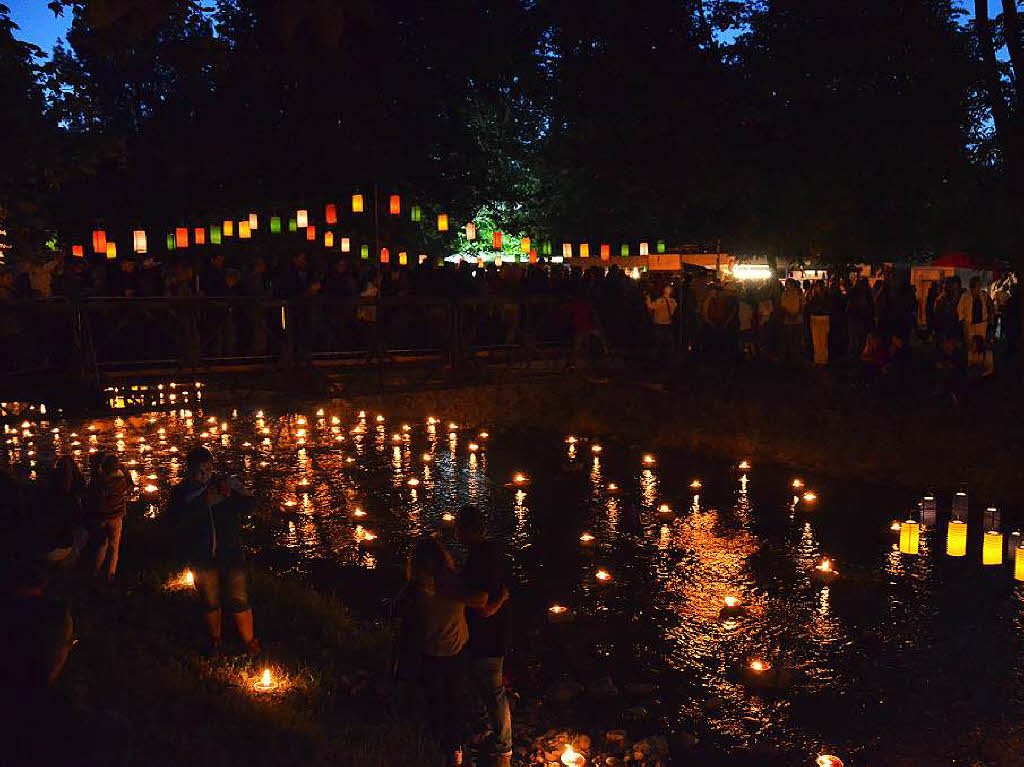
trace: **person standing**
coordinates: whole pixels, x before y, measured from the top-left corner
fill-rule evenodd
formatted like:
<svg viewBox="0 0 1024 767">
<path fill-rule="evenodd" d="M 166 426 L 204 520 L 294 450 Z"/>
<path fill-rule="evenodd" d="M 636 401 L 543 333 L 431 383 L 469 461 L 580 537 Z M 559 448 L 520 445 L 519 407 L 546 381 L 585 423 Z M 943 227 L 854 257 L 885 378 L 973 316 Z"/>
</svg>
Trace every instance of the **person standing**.
<svg viewBox="0 0 1024 767">
<path fill-rule="evenodd" d="M 975 336 L 979 336 L 984 340 L 989 339 L 990 324 L 993 314 L 991 300 L 986 292 L 982 290 L 980 277 L 974 275 L 969 282 L 969 290 L 960 298 L 957 308 L 957 316 L 963 327 L 963 339 L 965 344 L 970 346 Z"/>
<path fill-rule="evenodd" d="M 117 569 L 124 519 L 126 515 L 128 495 L 134 484 L 130 474 L 121 465 L 116 455 L 107 453 L 96 464 L 89 484 L 89 514 L 97 543 L 94 573 L 98 577 L 106 564 L 106 579 L 113 582 Z"/>
<path fill-rule="evenodd" d="M 184 553 L 195 574 L 196 587 L 202 598 L 205 622 L 209 640 L 208 654 L 215 655 L 220 652 L 222 637 L 222 605 L 226 604 L 244 648 L 250 655 L 259 655 L 261 648 L 254 634 L 253 615 L 248 599 L 248 581 L 240 536 L 240 517 L 251 504 L 251 496 L 236 479 L 228 477 L 214 477 L 212 453 L 204 447 L 196 446 L 186 455 L 185 480 L 173 488 L 169 504 L 169 517 L 176 526 Z"/>
<path fill-rule="evenodd" d="M 670 356 L 673 345 L 673 321 L 676 313 L 677 303 L 673 296 L 673 287 L 669 282 L 661 286 L 660 296 L 652 299 L 650 292 L 644 295 L 645 305 L 653 323 L 654 331 L 654 350 L 656 359 Z"/>
<path fill-rule="evenodd" d="M 456 531 L 460 540 L 468 549 L 468 555 L 462 575 L 466 588 L 487 593 L 487 603 L 480 607 L 471 607 L 467 610 L 469 673 L 470 681 L 484 703 L 491 732 L 490 750 L 494 767 L 507 767 L 511 765 L 512 743 L 511 716 L 503 678 L 504 660 L 508 644 L 511 617 L 507 608 L 508 590 L 508 569 L 507 558 L 497 543 L 486 538 L 484 516 L 476 506 L 465 505 L 456 514 Z"/>
<path fill-rule="evenodd" d="M 788 278 L 780 302 L 780 310 L 783 326 L 783 357 L 786 362 L 792 363 L 801 361 L 804 327 L 804 295 L 796 279 Z"/>
</svg>

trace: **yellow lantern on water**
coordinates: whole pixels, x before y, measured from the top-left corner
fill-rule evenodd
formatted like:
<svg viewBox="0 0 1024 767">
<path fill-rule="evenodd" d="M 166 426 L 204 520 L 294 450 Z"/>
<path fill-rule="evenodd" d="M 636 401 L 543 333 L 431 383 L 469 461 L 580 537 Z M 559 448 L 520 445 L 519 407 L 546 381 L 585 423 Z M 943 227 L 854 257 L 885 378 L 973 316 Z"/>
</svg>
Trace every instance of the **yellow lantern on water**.
<svg viewBox="0 0 1024 767">
<path fill-rule="evenodd" d="M 449 227 L 449 220 L 448 215 L 443 213 L 438 215 L 437 220 L 437 225 L 438 231 L 444 232 L 448 231 Z"/>
<path fill-rule="evenodd" d="M 352 194 L 352 212 L 357 213 L 362 213 L 364 210 L 364 200 L 362 194 Z"/>
<path fill-rule="evenodd" d="M 521 239 L 521 252 L 525 254 L 529 253 L 531 249 L 531 241 L 529 237 L 525 237 Z"/>
<path fill-rule="evenodd" d="M 297 226 L 300 228 L 306 228 L 308 225 L 308 210 L 302 209 L 297 211 L 296 216 Z"/>
<path fill-rule="evenodd" d="M 251 239 L 251 231 L 250 222 L 247 220 L 238 221 L 238 235 L 240 239 Z"/>
<path fill-rule="evenodd" d="M 1024 545 L 1015 549 L 1014 562 L 1014 579 L 1018 581 L 1024 581 Z"/>
<path fill-rule="evenodd" d="M 133 249 L 135 253 L 142 254 L 147 253 L 147 239 L 145 231 L 141 230 L 135 230 L 133 233 Z"/>
<path fill-rule="evenodd" d="M 947 555 L 955 557 L 963 557 L 966 553 L 967 531 L 967 523 L 955 520 L 948 523 L 947 540 Z"/>
<path fill-rule="evenodd" d="M 106 258 L 111 260 L 116 259 L 116 244 L 109 240 L 106 244 Z"/>
<path fill-rule="evenodd" d="M 233 236 L 234 232 L 234 222 L 231 220 L 223 220 L 223 236 L 228 237 Z"/>
<path fill-rule="evenodd" d="M 257 213 L 251 212 L 248 217 L 248 224 L 251 231 L 254 231 L 258 229 L 258 218 Z"/>
<path fill-rule="evenodd" d="M 982 565 L 1000 565 L 1002 562 L 1003 550 L 1003 534 L 997 531 L 991 530 L 985 533 L 983 538 Z"/>
<path fill-rule="evenodd" d="M 908 520 L 901 525 L 900 532 L 900 542 L 899 546 L 900 552 L 904 554 L 915 555 L 919 554 L 919 537 L 920 527 L 918 523 L 911 520 Z"/>
</svg>

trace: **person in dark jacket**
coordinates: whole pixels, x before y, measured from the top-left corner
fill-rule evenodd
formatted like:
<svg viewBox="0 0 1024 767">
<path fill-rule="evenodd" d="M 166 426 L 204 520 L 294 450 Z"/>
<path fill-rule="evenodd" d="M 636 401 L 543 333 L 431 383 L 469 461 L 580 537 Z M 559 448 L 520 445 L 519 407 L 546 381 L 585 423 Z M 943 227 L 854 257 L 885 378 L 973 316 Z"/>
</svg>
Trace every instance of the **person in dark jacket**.
<svg viewBox="0 0 1024 767">
<path fill-rule="evenodd" d="M 106 577 L 109 582 L 115 577 L 119 556 L 124 517 L 126 516 L 128 496 L 134 484 L 130 474 L 120 463 L 116 455 L 107 453 L 95 463 L 88 491 L 88 513 L 97 543 L 94 574 L 98 576 L 106 565 Z"/>
<path fill-rule="evenodd" d="M 231 613 L 239 637 L 246 651 L 254 656 L 260 653 L 260 645 L 254 634 L 253 615 L 248 599 L 248 587 L 245 560 L 240 538 L 240 517 L 251 507 L 252 497 L 235 478 L 214 476 L 213 455 L 205 448 L 197 445 L 186 456 L 185 480 L 173 488 L 169 504 L 169 518 L 176 527 L 184 556 L 195 573 L 196 587 L 202 598 L 211 656 L 220 652 L 222 637 L 222 605 Z"/>
</svg>

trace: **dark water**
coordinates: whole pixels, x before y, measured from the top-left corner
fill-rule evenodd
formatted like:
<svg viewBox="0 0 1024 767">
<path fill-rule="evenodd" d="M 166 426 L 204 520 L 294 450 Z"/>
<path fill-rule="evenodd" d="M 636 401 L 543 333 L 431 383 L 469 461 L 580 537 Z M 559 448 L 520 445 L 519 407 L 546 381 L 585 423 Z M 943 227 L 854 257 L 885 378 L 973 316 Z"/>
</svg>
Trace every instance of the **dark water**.
<svg viewBox="0 0 1024 767">
<path fill-rule="evenodd" d="M 1022 601 L 1005 548 L 1002 566 L 982 566 L 980 513 L 971 516 L 966 557 L 946 555 L 949 491 L 940 489 L 938 522 L 922 531 L 918 555 L 900 554 L 891 522 L 917 516 L 919 496 L 870 483 L 798 476 L 818 497 L 812 503 L 793 493 L 794 472 L 758 465 L 741 470 L 739 464 L 665 452 L 644 465 L 645 446 L 622 444 L 612 435 L 563 435 L 546 431 L 506 434 L 485 423 L 450 426 L 443 413 L 390 414 L 343 412 L 312 406 L 288 413 L 202 406 L 192 392 L 191 409 L 80 421 L 50 420 L 34 411 L 29 427 L 8 430 L 5 461 L 34 460 L 44 467 L 56 452 L 71 451 L 85 464 L 88 448 L 118 450 L 140 479 L 147 517 L 159 517 L 162 497 L 179 477 L 186 447 L 200 440 L 214 449 L 223 468 L 242 477 L 262 500 L 249 532 L 254 559 L 282 574 L 310 580 L 368 608 L 393 585 L 395 566 L 418 535 L 436 531 L 451 541 L 451 525 L 442 516 L 472 502 L 490 511 L 494 534 L 508 541 L 515 568 L 516 649 L 511 667 L 522 688 L 538 692 L 564 677 L 588 684 L 609 674 L 621 688 L 631 682 L 654 682 L 657 691 L 592 701 L 583 716 L 596 726 L 617 726 L 625 709 L 639 703 L 647 710 L 636 730 L 657 731 L 685 725 L 729 747 L 774 743 L 799 762 L 822 752 L 838 753 L 851 763 L 886 763 L 885 752 L 928 765 L 969 758 L 988 733 L 1020 718 Z M 754 658 L 794 671 L 795 684 L 782 691 L 756 693 L 744 680 L 744 670 Z M 811 577 L 823 557 L 829 557 L 840 576 L 826 588 Z M 574 611 L 575 623 L 549 626 L 546 609 L 556 602 Z M 741 598 L 747 614 L 723 621 L 719 613 L 727 595 Z M 517 471 L 530 478 L 522 487 L 511 482 Z M 595 537 L 589 546 L 579 540 L 585 531 Z M 596 578 L 598 569 L 612 575 L 605 583 Z M 544 728 L 575 724 L 549 720 Z"/>
</svg>

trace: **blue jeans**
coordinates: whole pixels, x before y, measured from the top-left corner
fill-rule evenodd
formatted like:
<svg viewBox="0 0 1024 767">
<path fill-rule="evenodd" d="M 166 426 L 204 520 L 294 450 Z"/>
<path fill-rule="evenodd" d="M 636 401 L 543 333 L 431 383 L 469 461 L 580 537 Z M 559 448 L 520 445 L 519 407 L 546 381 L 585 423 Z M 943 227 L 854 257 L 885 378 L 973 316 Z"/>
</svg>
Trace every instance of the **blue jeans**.
<svg viewBox="0 0 1024 767">
<path fill-rule="evenodd" d="M 497 756 L 512 754 L 512 729 L 509 705 L 503 681 L 503 657 L 480 657 L 471 659 L 470 674 L 473 686 L 484 702 L 488 719 L 493 733 L 493 754 Z"/>
</svg>

